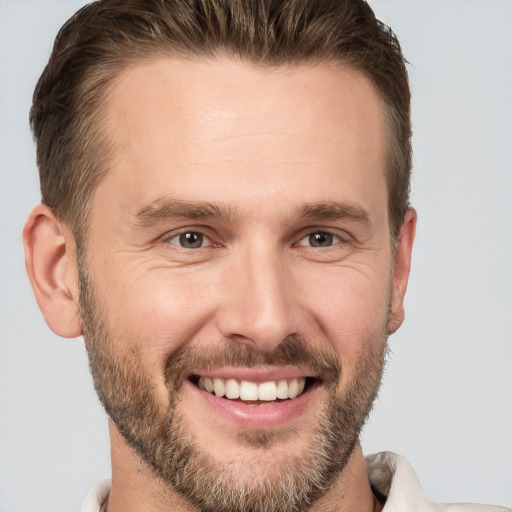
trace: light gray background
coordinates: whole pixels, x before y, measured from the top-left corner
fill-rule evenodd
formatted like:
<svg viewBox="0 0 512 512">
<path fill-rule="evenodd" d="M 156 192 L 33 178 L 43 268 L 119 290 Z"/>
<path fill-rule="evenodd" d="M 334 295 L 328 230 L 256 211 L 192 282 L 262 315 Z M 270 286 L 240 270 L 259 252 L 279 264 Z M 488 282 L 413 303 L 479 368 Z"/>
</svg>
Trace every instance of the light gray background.
<svg viewBox="0 0 512 512">
<path fill-rule="evenodd" d="M 362 437 L 366 453 L 387 449 L 406 455 L 416 470 L 426 494 L 442 501 L 473 501 L 512 505 L 512 64 L 512 2 L 508 0 L 372 0 L 373 9 L 398 33 L 408 60 L 414 97 L 415 161 L 412 201 L 419 213 L 418 233 L 407 303 L 407 322 L 391 340 L 392 355 L 380 398 Z M 75 510 L 94 481 L 109 475 L 109 452 L 105 416 L 94 395 L 81 340 L 61 340 L 50 332 L 36 306 L 24 270 L 20 233 L 26 217 L 39 198 L 34 149 L 27 121 L 32 90 L 49 54 L 53 39 L 59 27 L 84 1 L 0 0 L 0 512 L 61 512 Z"/>
</svg>

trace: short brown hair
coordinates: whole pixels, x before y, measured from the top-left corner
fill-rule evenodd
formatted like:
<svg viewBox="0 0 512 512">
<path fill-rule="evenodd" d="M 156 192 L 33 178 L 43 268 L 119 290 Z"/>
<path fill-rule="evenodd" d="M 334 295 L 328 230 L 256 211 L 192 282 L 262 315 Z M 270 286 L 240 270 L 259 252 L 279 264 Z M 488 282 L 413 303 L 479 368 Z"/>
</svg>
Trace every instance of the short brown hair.
<svg viewBox="0 0 512 512">
<path fill-rule="evenodd" d="M 43 201 L 63 220 L 69 224 L 75 235 L 84 234 L 90 198 L 102 177 L 108 170 L 108 146 L 101 121 L 101 105 L 115 77 L 130 63 L 167 54 L 188 57 L 214 57 L 220 54 L 231 55 L 260 65 L 275 66 L 282 64 L 329 61 L 344 64 L 362 73 L 371 80 L 382 98 L 389 127 L 388 170 L 389 213 L 391 234 L 396 236 L 408 206 L 412 155 L 411 146 L 410 93 L 405 63 L 398 40 L 390 29 L 378 21 L 365 0 L 99 0 L 80 9 L 61 29 L 56 38 L 51 57 L 35 89 L 30 117 L 31 126 L 37 143 L 37 156 Z"/>
</svg>

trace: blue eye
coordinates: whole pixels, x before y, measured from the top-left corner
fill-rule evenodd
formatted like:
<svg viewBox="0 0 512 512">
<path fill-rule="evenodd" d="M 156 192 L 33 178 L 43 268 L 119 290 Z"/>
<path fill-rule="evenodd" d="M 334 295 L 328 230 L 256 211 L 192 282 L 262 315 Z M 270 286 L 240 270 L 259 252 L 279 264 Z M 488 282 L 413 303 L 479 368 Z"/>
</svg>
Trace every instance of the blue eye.
<svg viewBox="0 0 512 512">
<path fill-rule="evenodd" d="M 203 234 L 195 232 L 185 232 L 169 238 L 169 242 L 182 247 L 186 249 L 197 249 L 203 247 L 207 239 Z"/>
<path fill-rule="evenodd" d="M 314 233 L 308 236 L 308 240 L 311 246 L 316 247 L 328 247 L 332 245 L 334 240 L 334 235 L 324 232 Z"/>
<path fill-rule="evenodd" d="M 303 246 L 308 246 L 318 248 L 327 248 L 341 241 L 340 237 L 331 233 L 324 231 L 317 231 L 309 234 L 301 240 L 298 245 Z"/>
</svg>

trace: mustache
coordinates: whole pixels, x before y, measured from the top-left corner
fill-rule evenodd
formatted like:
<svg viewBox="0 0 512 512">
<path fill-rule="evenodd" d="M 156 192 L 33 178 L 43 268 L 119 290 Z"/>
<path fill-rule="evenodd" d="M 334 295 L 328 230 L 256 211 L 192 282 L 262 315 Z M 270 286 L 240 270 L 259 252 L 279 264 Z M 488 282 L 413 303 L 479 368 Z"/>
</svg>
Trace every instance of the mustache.
<svg viewBox="0 0 512 512">
<path fill-rule="evenodd" d="M 224 367 L 246 368 L 294 366 L 305 367 L 313 371 L 326 387 L 337 386 L 341 375 L 342 367 L 341 362 L 336 355 L 325 350 L 313 348 L 299 336 L 288 336 L 272 351 L 263 352 L 244 344 L 240 344 L 232 341 L 217 347 L 199 347 L 183 346 L 171 355 L 167 361 L 165 368 L 165 374 L 166 382 L 177 390 L 181 385 L 183 375 L 189 373 L 192 368 L 197 371 L 210 371 Z"/>
</svg>

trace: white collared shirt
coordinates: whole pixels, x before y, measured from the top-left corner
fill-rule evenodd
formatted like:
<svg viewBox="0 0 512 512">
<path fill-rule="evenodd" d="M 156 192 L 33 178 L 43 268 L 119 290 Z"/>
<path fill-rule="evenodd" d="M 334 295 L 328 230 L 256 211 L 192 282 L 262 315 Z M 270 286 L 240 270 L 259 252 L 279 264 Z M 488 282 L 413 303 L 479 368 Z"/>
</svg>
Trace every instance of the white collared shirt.
<svg viewBox="0 0 512 512">
<path fill-rule="evenodd" d="M 382 512 L 512 512 L 510 508 L 468 503 L 448 504 L 431 501 L 423 495 L 417 478 L 412 468 L 404 458 L 391 452 L 381 452 L 366 457 L 368 475 L 371 485 L 377 492 L 386 497 L 386 503 Z M 99 482 L 93 487 L 87 496 L 79 512 L 99 512 L 101 505 L 108 496 L 110 489 L 110 480 L 106 479 Z"/>
</svg>

